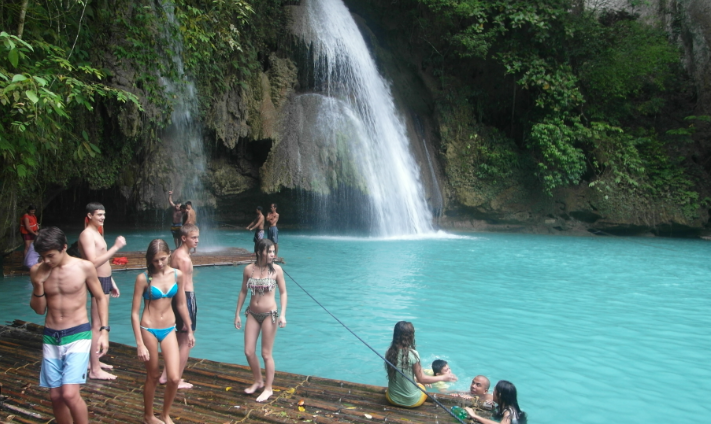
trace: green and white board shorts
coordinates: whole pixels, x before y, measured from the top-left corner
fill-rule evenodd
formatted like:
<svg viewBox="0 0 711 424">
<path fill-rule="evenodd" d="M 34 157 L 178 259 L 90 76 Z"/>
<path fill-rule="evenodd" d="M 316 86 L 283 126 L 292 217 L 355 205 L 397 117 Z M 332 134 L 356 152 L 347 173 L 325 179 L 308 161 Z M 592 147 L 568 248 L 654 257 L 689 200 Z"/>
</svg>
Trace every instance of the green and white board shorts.
<svg viewBox="0 0 711 424">
<path fill-rule="evenodd" d="M 91 326 L 88 322 L 68 329 L 56 330 L 45 327 L 43 335 L 43 357 L 40 375 L 40 387 L 57 388 L 67 384 L 82 384 L 86 383 L 87 369 L 91 347 Z"/>
</svg>

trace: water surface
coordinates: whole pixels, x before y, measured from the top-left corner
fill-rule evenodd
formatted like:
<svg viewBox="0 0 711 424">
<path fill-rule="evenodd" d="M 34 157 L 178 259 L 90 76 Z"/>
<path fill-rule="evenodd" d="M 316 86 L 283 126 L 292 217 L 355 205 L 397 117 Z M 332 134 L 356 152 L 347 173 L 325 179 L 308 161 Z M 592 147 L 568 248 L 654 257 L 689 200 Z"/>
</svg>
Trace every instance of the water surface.
<svg viewBox="0 0 711 424">
<path fill-rule="evenodd" d="M 499 379 L 511 380 L 519 389 L 519 402 L 534 423 L 559 423 L 660 422 L 663 415 L 675 422 L 695 421 L 709 413 L 705 396 L 711 392 L 711 372 L 705 362 L 711 347 L 711 327 L 708 253 L 711 243 L 694 240 L 613 238 L 595 237 L 585 238 L 498 234 L 464 234 L 411 240 L 323 237 L 281 232 L 280 254 L 288 262 L 283 268 L 314 297 L 379 352 L 384 353 L 391 341 L 393 324 L 402 319 L 414 322 L 417 345 L 425 366 L 438 357 L 447 359 L 460 380 L 454 388 L 465 390 L 474 374 L 485 374 L 495 383 Z M 287 276 L 289 300 L 287 328 L 279 330 L 274 354 L 278 370 L 385 386 L 386 382 L 382 361 L 325 312 Z M 243 333 L 233 328 L 234 311 L 243 267 L 197 268 L 196 281 L 199 309 L 197 344 L 192 356 L 243 364 Z M 42 323 L 28 306 L 31 288 L 27 278 L 4 278 L 0 283 L 0 321 L 18 318 Z M 118 272 L 114 275 L 124 295 L 111 301 L 111 340 L 134 345 L 130 324 L 130 297 L 137 272 Z M 231 231 L 215 237 L 219 245 L 251 248 L 251 233 Z M 142 250 L 154 236 L 171 240 L 168 233 L 129 234 L 127 250 Z"/>
</svg>

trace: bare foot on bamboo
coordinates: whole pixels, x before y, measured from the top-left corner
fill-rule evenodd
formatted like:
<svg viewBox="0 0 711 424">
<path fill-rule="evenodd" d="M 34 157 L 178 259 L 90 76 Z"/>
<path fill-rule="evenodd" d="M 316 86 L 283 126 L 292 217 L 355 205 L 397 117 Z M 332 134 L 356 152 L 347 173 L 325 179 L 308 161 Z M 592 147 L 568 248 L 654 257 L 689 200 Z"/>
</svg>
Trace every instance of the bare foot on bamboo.
<svg viewBox="0 0 711 424">
<path fill-rule="evenodd" d="M 178 385 L 178 389 L 189 389 L 193 388 L 193 384 L 187 382 L 183 379 L 181 379 Z"/>
<path fill-rule="evenodd" d="M 255 393 L 258 389 L 260 389 L 264 387 L 264 383 L 262 382 L 255 382 L 254 384 L 244 390 L 245 393 L 247 394 L 251 394 Z"/>
<path fill-rule="evenodd" d="M 171 416 L 161 416 L 161 418 L 164 422 L 166 424 L 174 424 L 174 423 L 170 417 Z"/>
<path fill-rule="evenodd" d="M 263 402 L 267 400 L 273 394 L 273 390 L 271 389 L 265 389 L 258 397 L 256 400 L 258 402 Z"/>
<path fill-rule="evenodd" d="M 90 371 L 88 376 L 90 379 L 101 380 L 114 380 L 118 377 L 117 376 L 109 373 L 100 369 L 98 372 L 92 372 Z"/>
<path fill-rule="evenodd" d="M 156 417 L 153 415 L 149 415 L 151 416 L 144 416 L 143 424 L 165 424 L 164 422 L 160 420 Z"/>
</svg>

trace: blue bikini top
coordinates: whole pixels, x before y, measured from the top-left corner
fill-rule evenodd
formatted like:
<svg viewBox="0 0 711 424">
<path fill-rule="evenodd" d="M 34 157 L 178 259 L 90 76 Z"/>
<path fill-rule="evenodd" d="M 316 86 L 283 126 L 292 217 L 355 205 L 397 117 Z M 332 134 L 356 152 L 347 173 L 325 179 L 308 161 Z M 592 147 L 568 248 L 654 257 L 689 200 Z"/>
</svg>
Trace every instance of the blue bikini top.
<svg viewBox="0 0 711 424">
<path fill-rule="evenodd" d="M 150 295 L 148 290 L 145 291 L 143 295 L 144 299 L 149 300 L 154 300 L 164 298 L 171 298 L 175 296 L 178 291 L 177 276 L 177 270 L 174 270 L 175 278 L 176 281 L 172 287 L 167 291 L 169 292 L 163 293 L 161 290 L 154 286 L 149 285 L 153 277 L 148 276 L 147 272 L 145 273 L 150 289 Z"/>
</svg>

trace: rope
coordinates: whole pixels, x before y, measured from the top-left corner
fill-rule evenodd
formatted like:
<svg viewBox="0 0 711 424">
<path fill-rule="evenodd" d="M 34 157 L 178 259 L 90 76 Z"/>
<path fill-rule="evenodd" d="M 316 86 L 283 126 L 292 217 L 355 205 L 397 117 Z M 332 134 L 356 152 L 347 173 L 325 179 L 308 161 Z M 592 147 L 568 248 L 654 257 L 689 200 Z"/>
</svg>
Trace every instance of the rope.
<svg viewBox="0 0 711 424">
<path fill-rule="evenodd" d="M 434 397 L 430 395 L 427 391 L 423 389 L 414 381 L 393 364 L 385 358 L 352 330 L 337 317 L 333 314 L 315 298 L 290 275 L 287 271 L 282 268 L 282 269 L 287 276 L 318 305 L 340 324 L 381 359 L 396 371 L 439 406 L 461 424 L 467 424 L 458 417 L 449 409 L 443 405 Z"/>
</svg>

